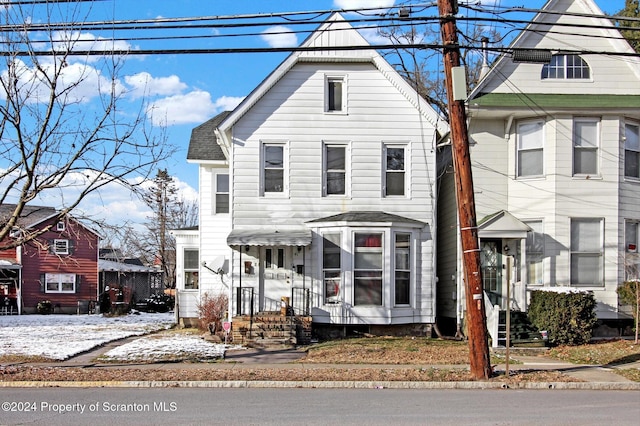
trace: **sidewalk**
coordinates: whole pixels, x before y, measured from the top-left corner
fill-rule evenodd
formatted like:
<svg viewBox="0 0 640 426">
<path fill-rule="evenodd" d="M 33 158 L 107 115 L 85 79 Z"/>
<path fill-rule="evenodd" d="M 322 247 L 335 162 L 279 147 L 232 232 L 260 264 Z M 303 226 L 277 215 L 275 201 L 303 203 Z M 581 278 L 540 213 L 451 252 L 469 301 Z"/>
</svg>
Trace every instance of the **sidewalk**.
<svg viewBox="0 0 640 426">
<path fill-rule="evenodd" d="M 214 382 L 156 382 L 152 380 L 141 382 L 64 382 L 46 383 L 34 382 L 24 383 L 0 382 L 0 387 L 45 387 L 54 386 L 77 387 L 160 387 L 173 386 L 196 387 L 285 387 L 334 388 L 338 387 L 363 388 L 480 389 L 515 387 L 530 389 L 585 389 L 608 390 L 640 390 L 640 382 L 633 382 L 615 373 L 615 368 L 640 368 L 640 361 L 616 367 L 571 364 L 541 356 L 531 356 L 511 355 L 521 363 L 509 365 L 510 370 L 553 370 L 569 375 L 582 381 L 545 383 L 532 382 L 510 385 L 498 381 L 486 382 L 359 382 L 346 381 L 300 382 L 293 381 L 283 382 L 270 381 L 262 382 L 244 380 L 240 381 Z M 305 369 L 309 368 L 322 369 L 373 369 L 432 368 L 432 365 L 358 364 L 321 364 L 300 362 L 306 353 L 295 349 L 247 349 L 227 351 L 224 362 L 210 363 L 179 363 L 124 364 L 98 364 L 93 359 L 114 347 L 126 343 L 126 339 L 117 342 L 113 342 L 96 349 L 59 363 L 29 364 L 35 366 L 59 367 L 98 368 L 172 369 L 181 370 L 209 368 L 214 369 L 280 369 Z M 443 369 L 467 369 L 468 365 L 437 365 Z M 506 366 L 502 364 L 494 366 L 494 371 L 504 373 Z"/>
</svg>

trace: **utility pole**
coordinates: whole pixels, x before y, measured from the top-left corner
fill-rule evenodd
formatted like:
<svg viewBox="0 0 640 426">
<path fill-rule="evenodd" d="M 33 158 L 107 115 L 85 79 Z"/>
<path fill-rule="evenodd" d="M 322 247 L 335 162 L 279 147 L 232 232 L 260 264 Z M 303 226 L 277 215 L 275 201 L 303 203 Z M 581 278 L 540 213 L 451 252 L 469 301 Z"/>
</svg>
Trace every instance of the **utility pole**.
<svg viewBox="0 0 640 426">
<path fill-rule="evenodd" d="M 449 112 L 457 201 L 463 259 L 466 303 L 466 319 L 470 358 L 470 372 L 474 379 L 488 379 L 492 374 L 490 362 L 481 270 L 480 253 L 469 148 L 469 142 L 465 104 L 465 99 L 458 99 L 454 96 L 453 69 L 460 66 L 460 54 L 455 17 L 458 10 L 458 0 L 438 0 L 442 42 L 444 46 L 443 56 Z"/>
</svg>

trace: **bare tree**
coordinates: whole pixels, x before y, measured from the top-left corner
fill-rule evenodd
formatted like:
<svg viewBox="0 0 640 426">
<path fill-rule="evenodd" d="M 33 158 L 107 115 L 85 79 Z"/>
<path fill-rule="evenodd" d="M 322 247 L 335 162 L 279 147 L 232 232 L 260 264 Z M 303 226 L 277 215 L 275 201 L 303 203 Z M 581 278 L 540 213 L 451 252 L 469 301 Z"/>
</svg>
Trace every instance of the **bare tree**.
<svg viewBox="0 0 640 426">
<path fill-rule="evenodd" d="M 166 145 L 162 136 L 152 133 L 145 118 L 145 106 L 142 100 L 133 115 L 123 113 L 120 106 L 125 102 L 126 93 L 118 78 L 124 62 L 123 57 L 99 56 L 76 57 L 73 50 L 105 49 L 105 40 L 90 39 L 76 30 L 88 15 L 86 2 L 39 2 L 35 4 L 11 4 L 0 9 L 0 16 L 3 26 L 0 54 L 3 58 L 0 67 L 0 204 L 16 204 L 11 213 L 0 219 L 0 250 L 14 247 L 35 239 L 48 229 L 23 229 L 19 239 L 4 238 L 21 225 L 19 219 L 26 205 L 45 193 L 57 191 L 60 201 L 58 216 L 62 218 L 77 207 L 84 198 L 106 185 L 118 182 L 126 186 L 136 177 L 142 182 L 156 168 L 156 164 L 171 155 L 171 148 Z M 41 51 L 49 51 L 50 55 L 38 56 Z"/>
</svg>

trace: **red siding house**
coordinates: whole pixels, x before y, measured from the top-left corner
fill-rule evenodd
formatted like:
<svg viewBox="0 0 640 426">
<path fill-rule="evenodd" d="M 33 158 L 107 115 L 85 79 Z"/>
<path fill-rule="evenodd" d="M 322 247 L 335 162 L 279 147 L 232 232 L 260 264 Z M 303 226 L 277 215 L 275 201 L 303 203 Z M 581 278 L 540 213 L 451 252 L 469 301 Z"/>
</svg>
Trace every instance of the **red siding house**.
<svg viewBox="0 0 640 426">
<path fill-rule="evenodd" d="M 67 216 L 60 220 L 55 209 L 48 207 L 28 206 L 23 213 L 18 227 L 9 238 L 21 238 L 22 233 L 51 226 L 49 230 L 40 236 L 35 241 L 25 242 L 16 249 L 0 250 L 0 313 L 37 313 L 39 302 L 49 301 L 54 313 L 77 313 L 80 306 L 86 306 L 89 301 L 96 301 L 98 297 L 98 258 L 100 237 L 95 231 L 87 227 L 71 216 Z M 0 219 L 5 212 L 14 206 L 2 205 L 0 209 Z"/>
</svg>

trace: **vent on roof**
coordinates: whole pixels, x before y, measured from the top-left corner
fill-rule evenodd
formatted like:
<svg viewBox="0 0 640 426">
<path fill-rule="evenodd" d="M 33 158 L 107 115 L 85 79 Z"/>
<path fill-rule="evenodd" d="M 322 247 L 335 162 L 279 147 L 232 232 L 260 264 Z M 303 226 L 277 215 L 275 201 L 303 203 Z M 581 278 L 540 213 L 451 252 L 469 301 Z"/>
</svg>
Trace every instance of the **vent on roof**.
<svg viewBox="0 0 640 426">
<path fill-rule="evenodd" d="M 513 62 L 518 63 L 539 63 L 546 64 L 550 63 L 552 56 L 552 52 L 548 50 L 543 50 L 535 49 L 537 50 L 527 49 L 522 49 L 518 50 L 513 50 L 512 55 Z"/>
</svg>

